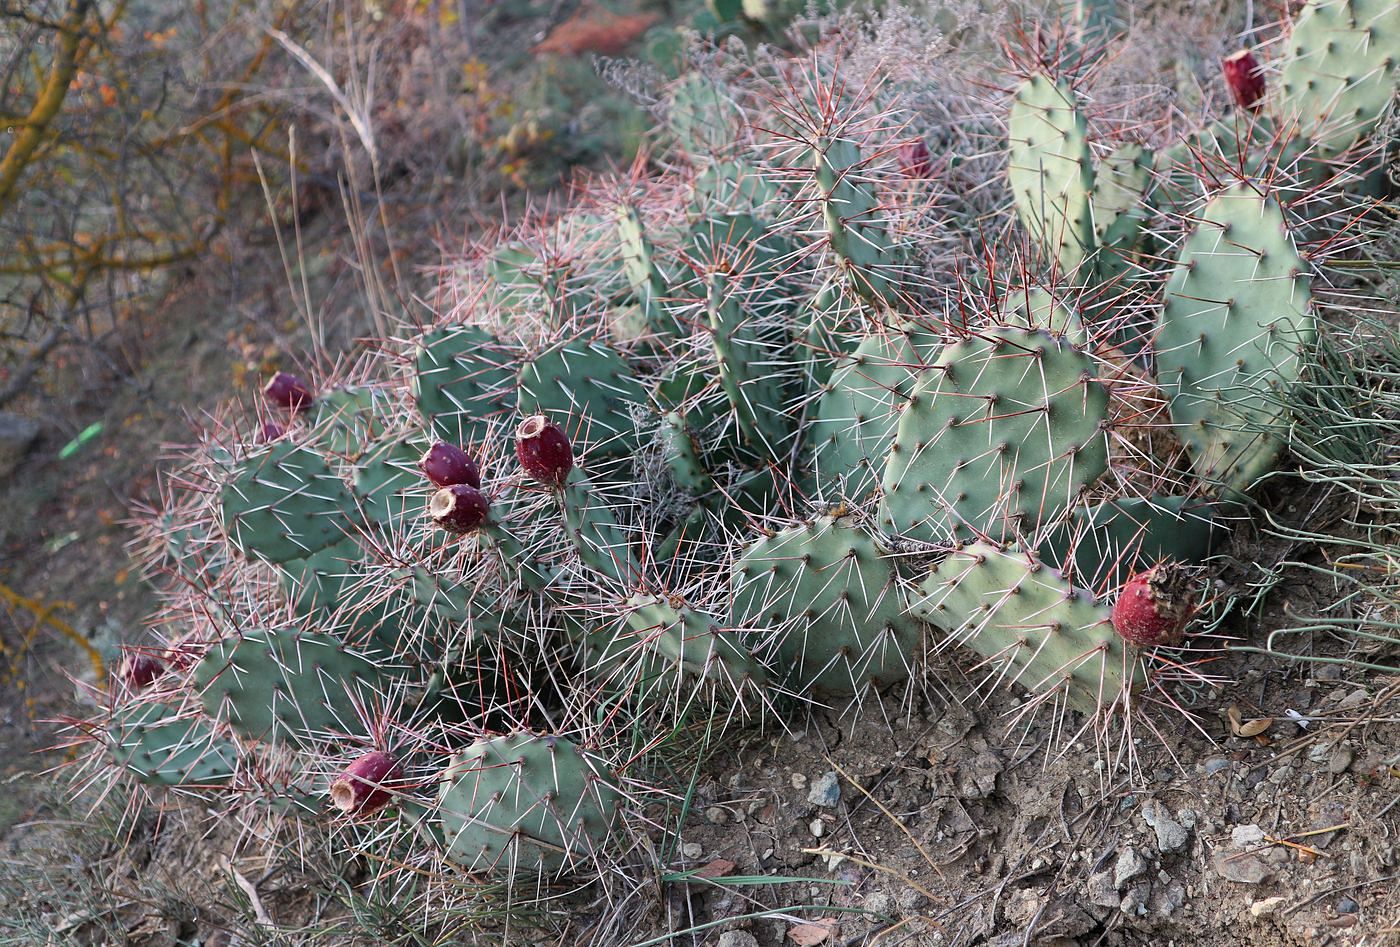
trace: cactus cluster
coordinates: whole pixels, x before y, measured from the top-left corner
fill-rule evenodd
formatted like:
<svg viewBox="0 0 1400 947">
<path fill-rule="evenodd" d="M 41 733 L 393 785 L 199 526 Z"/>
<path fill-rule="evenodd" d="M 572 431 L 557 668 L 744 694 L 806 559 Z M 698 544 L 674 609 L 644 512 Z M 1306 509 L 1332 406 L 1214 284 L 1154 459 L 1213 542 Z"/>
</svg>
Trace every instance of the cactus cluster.
<svg viewBox="0 0 1400 947">
<path fill-rule="evenodd" d="M 156 525 L 174 582 L 165 616 L 167 673 L 129 684 L 93 728 L 109 764 L 153 785 L 267 791 L 270 772 L 297 799 L 324 788 L 342 760 L 378 754 L 341 775 L 336 806 L 359 814 L 362 783 L 387 794 L 372 805 L 427 821 L 445 861 L 470 874 L 546 880 L 604 857 L 617 841 L 649 749 L 738 721 L 783 718 L 805 702 L 856 700 L 933 674 L 927 652 L 966 649 L 993 683 L 1014 682 L 1047 703 L 1110 721 L 1137 713 L 1141 693 L 1159 684 L 1152 650 L 1114 624 L 1117 592 L 1163 560 L 1202 563 L 1280 456 L 1290 390 L 1303 378 L 1317 326 L 1286 189 L 1276 180 L 1197 181 L 1207 198 L 1183 216 L 1156 202 L 1180 167 L 1159 166 L 1150 147 L 1105 136 L 1082 106 L 1072 77 L 1040 69 L 1023 77 L 1007 108 L 1002 243 L 1030 248 L 1020 279 L 1007 281 L 979 221 L 946 211 L 965 246 L 967 280 L 941 287 L 920 248 L 922 222 L 951 199 L 898 164 L 903 139 L 881 103 L 846 84 L 833 62 L 816 55 L 773 90 L 762 77 L 719 91 L 706 76 L 681 79 L 664 101 L 677 159 L 656 176 L 598 184 L 560 219 L 537 221 L 454 270 L 465 301 L 335 388 L 276 379 L 267 392 L 286 429 L 269 443 L 236 418 L 204 441 Z M 1319 160 L 1365 147 L 1385 68 L 1358 63 L 1335 101 L 1359 111 L 1342 139 L 1313 97 L 1283 90 Z M 1343 76 L 1309 38 L 1320 29 L 1395 33 L 1392 14 L 1365 0 L 1312 0 L 1298 19 L 1283 76 Z M 1189 617 L 1189 582 L 1154 585 L 1154 608 Z"/>
</svg>

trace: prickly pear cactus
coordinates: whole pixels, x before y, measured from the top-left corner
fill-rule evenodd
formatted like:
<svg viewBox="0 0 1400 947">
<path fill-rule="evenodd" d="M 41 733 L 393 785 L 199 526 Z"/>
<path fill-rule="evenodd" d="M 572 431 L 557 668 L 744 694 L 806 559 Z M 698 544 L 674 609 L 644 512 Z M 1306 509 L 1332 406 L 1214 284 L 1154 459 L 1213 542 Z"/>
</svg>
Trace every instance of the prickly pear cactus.
<svg viewBox="0 0 1400 947">
<path fill-rule="evenodd" d="M 1057 261 L 1063 274 L 1072 276 L 1096 250 L 1095 222 L 1091 201 L 1095 188 L 1095 174 L 1087 127 L 1069 84 L 1040 73 L 1027 79 L 1014 96 L 1008 121 L 1010 148 L 1008 174 L 1018 217 L 1032 239 L 1049 260 Z"/>
</svg>

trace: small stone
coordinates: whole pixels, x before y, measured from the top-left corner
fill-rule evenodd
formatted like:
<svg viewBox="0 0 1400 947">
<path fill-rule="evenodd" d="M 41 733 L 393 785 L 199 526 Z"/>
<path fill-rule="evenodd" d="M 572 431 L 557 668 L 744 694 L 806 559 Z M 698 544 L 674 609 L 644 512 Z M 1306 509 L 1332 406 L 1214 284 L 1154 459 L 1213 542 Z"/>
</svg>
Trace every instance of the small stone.
<svg viewBox="0 0 1400 947">
<path fill-rule="evenodd" d="M 1150 884 L 1144 882 L 1132 886 L 1126 893 L 1122 899 L 1119 906 L 1121 913 L 1131 916 L 1141 916 L 1147 914 L 1147 903 L 1150 892 Z"/>
<path fill-rule="evenodd" d="M 896 899 L 899 909 L 906 914 L 915 914 L 926 905 L 927 899 L 920 891 L 912 887 L 904 887 L 896 894 Z"/>
<path fill-rule="evenodd" d="M 1259 884 L 1271 877 L 1271 872 L 1262 860 L 1250 854 L 1232 854 L 1218 850 L 1213 857 L 1214 868 L 1219 875 L 1226 880 L 1247 884 Z"/>
<path fill-rule="evenodd" d="M 1339 745 L 1332 752 L 1328 761 L 1328 769 L 1331 774 L 1338 775 L 1344 773 L 1351 767 L 1354 757 L 1354 752 L 1349 746 Z"/>
<path fill-rule="evenodd" d="M 891 918 L 895 909 L 894 901 L 888 894 L 877 892 L 866 896 L 864 900 L 864 908 L 871 913 Z"/>
<path fill-rule="evenodd" d="M 1230 760 L 1224 757 L 1216 756 L 1206 760 L 1204 766 L 1206 775 L 1212 775 L 1226 769 L 1230 766 Z"/>
<path fill-rule="evenodd" d="M 800 772 L 796 772 L 791 775 L 791 784 L 793 789 L 800 790 L 807 786 L 808 780 L 806 775 Z"/>
<path fill-rule="evenodd" d="M 1180 882 L 1172 881 L 1160 886 L 1154 886 L 1153 892 L 1149 902 L 1149 906 L 1154 914 L 1161 917 L 1169 917 L 1184 905 L 1187 897 L 1186 889 Z"/>
<path fill-rule="evenodd" d="M 823 821 L 819 818 L 812 820 L 808 827 L 813 837 L 820 838 L 825 834 L 826 827 Z"/>
<path fill-rule="evenodd" d="M 1359 911 L 1360 906 L 1358 902 L 1349 897 L 1343 897 L 1338 901 L 1337 908 L 1338 912 L 1342 914 L 1353 914 Z"/>
<path fill-rule="evenodd" d="M 703 853 L 703 846 L 697 842 L 692 842 L 688 843 L 684 843 L 682 847 L 682 854 L 687 859 L 697 859 L 701 857 Z"/>
<path fill-rule="evenodd" d="M 725 825 L 729 823 L 730 819 L 729 811 L 719 806 L 712 806 L 705 810 L 705 819 L 712 824 L 719 825 Z"/>
<path fill-rule="evenodd" d="M 837 774 L 832 771 L 828 771 L 812 781 L 807 798 L 809 803 L 826 808 L 834 808 L 840 800 L 840 788 Z"/>
<path fill-rule="evenodd" d="M 1286 898 L 1279 896 L 1275 896 L 1252 902 L 1249 907 L 1249 911 L 1252 916 L 1257 918 L 1272 915 L 1285 903 Z"/>
<path fill-rule="evenodd" d="M 1114 885 L 1115 889 L 1121 890 L 1131 881 L 1145 874 L 1149 867 L 1145 858 L 1133 848 L 1125 848 L 1118 856 L 1114 869 Z"/>
<path fill-rule="evenodd" d="M 1232 843 L 1237 847 L 1243 848 L 1264 842 L 1265 832 L 1256 824 L 1235 826 L 1231 833 Z"/>
<path fill-rule="evenodd" d="M 1098 907 L 1110 908 L 1118 906 L 1121 900 L 1118 890 L 1114 883 L 1112 870 L 1105 869 L 1090 876 L 1087 882 L 1086 893 L 1089 902 Z"/>
<path fill-rule="evenodd" d="M 719 936 L 716 947 L 759 947 L 759 942 L 753 935 L 745 931 L 728 931 Z"/>
<path fill-rule="evenodd" d="M 1143 819 L 1155 831 L 1158 850 L 1164 853 L 1176 852 L 1185 846 L 1189 838 L 1188 830 L 1173 817 L 1165 805 L 1156 799 L 1149 799 L 1141 809 Z"/>
</svg>

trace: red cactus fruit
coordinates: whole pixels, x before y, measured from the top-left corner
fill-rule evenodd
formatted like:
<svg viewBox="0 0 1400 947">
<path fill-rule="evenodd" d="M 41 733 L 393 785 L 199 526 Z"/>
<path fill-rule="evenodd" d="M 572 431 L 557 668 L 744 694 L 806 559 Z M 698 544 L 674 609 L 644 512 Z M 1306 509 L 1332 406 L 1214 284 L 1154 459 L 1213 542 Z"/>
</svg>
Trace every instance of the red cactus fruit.
<svg viewBox="0 0 1400 947">
<path fill-rule="evenodd" d="M 263 388 L 265 397 L 272 403 L 295 412 L 310 406 L 315 397 L 298 376 L 282 372 L 276 372 Z"/>
<path fill-rule="evenodd" d="M 126 654 L 120 669 L 120 678 L 131 690 L 142 690 L 166 672 L 166 667 L 160 660 L 144 652 L 132 651 Z"/>
<path fill-rule="evenodd" d="M 543 415 L 535 415 L 525 419 L 518 427 L 516 433 L 516 454 L 526 473 L 539 482 L 552 487 L 562 487 L 574 465 L 572 448 L 568 437 L 558 425 Z"/>
<path fill-rule="evenodd" d="M 480 490 L 481 483 L 479 467 L 473 459 L 459 447 L 442 441 L 437 441 L 423 455 L 419 462 L 420 469 L 435 486 L 442 487 L 464 484 Z"/>
<path fill-rule="evenodd" d="M 456 484 L 439 489 L 430 500 L 429 512 L 436 525 L 445 530 L 456 533 L 469 533 L 485 522 L 489 509 L 488 499 L 477 489 L 467 484 Z"/>
<path fill-rule="evenodd" d="M 260 426 L 258 434 L 258 441 L 262 443 L 267 443 L 280 439 L 286 432 L 286 428 L 282 425 L 273 421 L 266 421 Z"/>
<path fill-rule="evenodd" d="M 932 155 L 925 141 L 921 138 L 900 146 L 897 153 L 901 171 L 908 177 L 924 179 L 931 177 L 933 168 Z"/>
<path fill-rule="evenodd" d="M 1231 54 L 1222 61 L 1222 69 L 1233 99 L 1238 107 L 1253 112 L 1258 110 L 1263 99 L 1265 91 L 1265 80 L 1258 62 L 1248 49 Z"/>
<path fill-rule="evenodd" d="M 1121 637 L 1133 644 L 1146 647 L 1163 645 L 1170 646 L 1180 643 L 1186 626 L 1196 611 L 1194 599 L 1195 583 L 1188 569 L 1178 563 L 1166 561 L 1133 576 L 1122 586 L 1111 612 L 1112 624 Z"/>
<path fill-rule="evenodd" d="M 382 787 L 401 776 L 396 760 L 389 754 L 378 751 L 372 751 L 362 755 L 353 761 L 332 784 L 329 790 L 333 805 L 344 814 L 369 815 L 384 807 L 391 799 L 391 793 Z"/>
</svg>

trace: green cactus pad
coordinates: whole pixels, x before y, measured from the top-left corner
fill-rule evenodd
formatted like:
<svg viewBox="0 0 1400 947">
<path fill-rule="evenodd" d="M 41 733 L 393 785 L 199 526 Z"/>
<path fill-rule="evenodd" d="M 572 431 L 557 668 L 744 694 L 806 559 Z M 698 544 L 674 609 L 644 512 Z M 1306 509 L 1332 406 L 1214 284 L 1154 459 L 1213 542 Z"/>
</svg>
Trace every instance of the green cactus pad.
<svg viewBox="0 0 1400 947">
<path fill-rule="evenodd" d="M 647 235 L 641 217 L 636 208 L 621 204 L 617 209 L 617 228 L 624 274 L 632 288 L 634 298 L 641 308 L 642 317 L 647 333 L 654 338 L 664 340 L 683 334 L 682 328 L 668 308 L 671 292 L 671 279 L 659 264 L 653 245 Z"/>
<path fill-rule="evenodd" d="M 1085 509 L 1076 509 L 1070 521 L 1057 527 L 1038 546 L 1045 564 L 1073 573 L 1080 587 L 1099 590 L 1116 589 L 1133 574 L 1167 558 L 1188 564 L 1203 562 L 1228 529 L 1215 505 L 1195 497 L 1156 497 L 1112 499 Z"/>
<path fill-rule="evenodd" d="M 1395 97 L 1400 78 L 1400 6 L 1393 0 L 1309 0 L 1294 22 L 1279 82 L 1278 112 L 1286 128 L 1295 126 L 1302 136 L 1312 141 L 1320 158 L 1327 159 L 1340 155 L 1373 129 Z"/>
<path fill-rule="evenodd" d="M 743 121 L 743 114 L 716 81 L 700 73 L 691 73 L 682 77 L 670 90 L 666 109 L 667 125 L 685 152 L 693 157 L 707 160 L 732 148 Z"/>
<path fill-rule="evenodd" d="M 571 470 L 564 486 L 557 495 L 569 540 L 585 565 L 610 580 L 625 585 L 635 582 L 642 572 L 632 550 L 629 536 L 619 524 L 613 510 L 614 505 L 624 505 L 627 499 L 609 496 L 603 483 L 591 481 L 579 467 Z"/>
<path fill-rule="evenodd" d="M 406 491 L 423 485 L 425 480 L 417 465 L 425 446 L 394 440 L 379 446 L 356 467 L 353 478 L 353 493 L 359 501 L 361 509 L 367 517 L 382 526 L 397 530 L 405 521 L 419 514 L 427 504 L 422 490 L 409 495 Z"/>
<path fill-rule="evenodd" d="M 828 239 L 855 292 L 878 306 L 887 306 L 895 303 L 900 282 L 901 258 L 891 223 L 885 217 L 875 182 L 862 175 L 864 162 L 860 145 L 855 141 L 823 137 L 817 140 L 810 154 L 816 182 L 821 194 L 821 206 Z"/>
<path fill-rule="evenodd" d="M 1008 324 L 1031 329 L 1043 329 L 1054 335 L 1063 336 L 1075 346 L 1087 346 L 1090 340 L 1088 332 L 1077 310 L 1062 298 L 1058 298 L 1048 290 L 1035 286 L 1030 286 L 1008 290 L 1005 296 L 1005 320 Z"/>
<path fill-rule="evenodd" d="M 1245 490 L 1271 468 L 1281 448 L 1285 396 L 1299 378 L 1303 351 L 1316 340 L 1316 325 L 1309 308 L 1311 293 L 1307 265 L 1297 252 L 1278 204 L 1244 184 L 1220 193 L 1207 204 L 1181 250 L 1180 261 L 1168 280 L 1155 346 L 1159 381 L 1170 402 L 1170 414 L 1200 476 L 1231 490 Z"/>
<path fill-rule="evenodd" d="M 1008 175 L 1017 215 L 1037 246 L 1050 259 L 1058 262 L 1063 273 L 1071 277 L 1096 249 L 1091 198 L 1096 184 L 1086 121 L 1077 108 L 1073 91 L 1068 84 L 1042 74 L 1031 77 L 1016 91 L 1008 121 L 1010 148 Z"/>
<path fill-rule="evenodd" d="M 746 308 L 737 294 L 731 291 L 730 278 L 714 273 L 710 278 L 707 310 L 720 383 L 728 399 L 740 439 L 758 458 L 780 457 L 793 433 L 791 420 L 783 409 L 787 400 L 784 389 L 784 371 L 790 363 L 782 358 L 782 350 L 763 334 L 753 311 Z"/>
<path fill-rule="evenodd" d="M 383 433 L 389 413 L 389 399 L 383 391 L 365 386 L 340 387 L 318 395 L 315 404 L 310 440 L 318 449 L 347 458 L 354 458 L 371 445 Z"/>
<path fill-rule="evenodd" d="M 979 542 L 948 554 L 920 584 L 921 597 L 910 611 L 947 633 L 951 642 L 970 648 L 985 658 L 989 681 L 1012 681 L 1039 695 L 1053 695 L 1075 709 L 1090 713 L 1116 706 L 1121 709 L 1145 676 L 1134 648 L 1127 646 L 1111 625 L 1111 608 L 1071 585 L 1060 573 L 1013 546 L 1004 550 Z"/>
<path fill-rule="evenodd" d="M 520 244 L 510 244 L 495 250 L 486 266 L 494 284 L 498 301 L 508 311 L 518 313 L 541 309 L 549 314 L 550 325 L 564 325 L 572 319 L 576 311 L 574 304 L 582 284 L 576 277 L 570 264 L 562 259 L 545 258 L 530 248 Z"/>
<path fill-rule="evenodd" d="M 911 675 L 921 638 L 921 627 L 905 614 L 905 603 L 897 585 L 891 559 L 880 554 L 870 533 L 842 517 L 824 516 L 755 542 L 736 563 L 731 574 L 732 625 L 769 631 L 773 657 L 769 664 L 782 673 L 782 686 L 794 693 L 826 697 L 844 697 L 903 681 Z"/>
<path fill-rule="evenodd" d="M 477 740 L 445 771 L 435 816 L 441 825 L 449 859 L 469 871 L 513 878 L 517 881 L 544 880 L 578 868 L 596 872 L 597 860 L 608 845 L 621 798 L 613 774 L 603 761 L 562 737 L 518 734 Z"/>
<path fill-rule="evenodd" d="M 582 448 L 602 454 L 623 455 L 635 452 L 640 446 L 637 412 L 646 410 L 649 400 L 645 389 L 620 354 L 607 346 L 578 339 L 564 343 L 542 353 L 522 366 L 519 372 L 519 410 L 522 415 L 546 414 L 562 426 L 575 444 L 576 453 Z"/>
<path fill-rule="evenodd" d="M 466 446 L 480 443 L 490 430 L 501 431 L 514 422 L 516 411 L 515 379 L 520 354 L 485 329 L 474 326 L 448 326 L 431 331 L 419 340 L 413 357 L 415 369 L 411 382 L 420 412 L 438 437 Z"/>
<path fill-rule="evenodd" d="M 276 563 L 302 558 L 337 542 L 353 531 L 356 521 L 353 498 L 340 478 L 332 472 L 321 455 L 285 440 L 237 464 L 221 492 L 221 512 L 223 528 L 231 543 L 246 556 Z"/>
<path fill-rule="evenodd" d="M 682 489 L 696 495 L 708 492 L 715 486 L 705 466 L 694 438 L 684 416 L 679 411 L 670 411 L 663 416 L 658 432 L 658 440 L 663 460 L 676 485 Z"/>
<path fill-rule="evenodd" d="M 112 714 L 108 729 L 110 751 L 116 763 L 131 772 L 143 783 L 170 786 L 212 786 L 227 783 L 233 776 L 237 760 L 237 748 L 228 740 L 218 737 L 208 723 L 198 718 L 179 714 L 173 707 L 155 703 L 136 703 L 117 708 Z"/>
<path fill-rule="evenodd" d="M 601 627 L 586 637 L 591 673 L 605 689 L 624 694 L 638 706 L 653 708 L 674 704 L 679 717 L 703 696 L 694 685 L 696 681 L 719 687 L 729 700 L 765 683 L 768 677 L 762 666 L 751 656 L 734 630 L 677 600 L 639 593 L 626 602 L 626 616 L 621 626 Z"/>
<path fill-rule="evenodd" d="M 893 439 L 901 407 L 913 389 L 920 373 L 936 360 L 941 344 L 935 335 L 911 323 L 900 328 L 872 333 L 864 338 L 852 355 L 840 362 L 817 405 L 816 416 L 808 431 L 820 493 L 831 498 L 860 498 L 878 485 L 885 459 Z"/>
<path fill-rule="evenodd" d="M 300 744 L 342 733 L 362 733 L 365 725 L 357 713 L 357 705 L 368 707 L 377 687 L 395 669 L 381 661 L 372 661 L 353 652 L 329 635 L 287 628 L 279 630 L 254 629 L 211 646 L 196 666 L 193 679 L 207 714 L 224 721 L 246 738 L 274 742 L 288 741 Z"/>
<path fill-rule="evenodd" d="M 997 541 L 1057 520 L 1107 468 L 1107 390 L 1095 380 L 1091 359 L 1063 339 L 1044 331 L 999 327 L 945 348 L 937 363 L 917 385 L 901 417 L 883 477 L 882 527 L 926 543 L 987 537 Z"/>
</svg>

